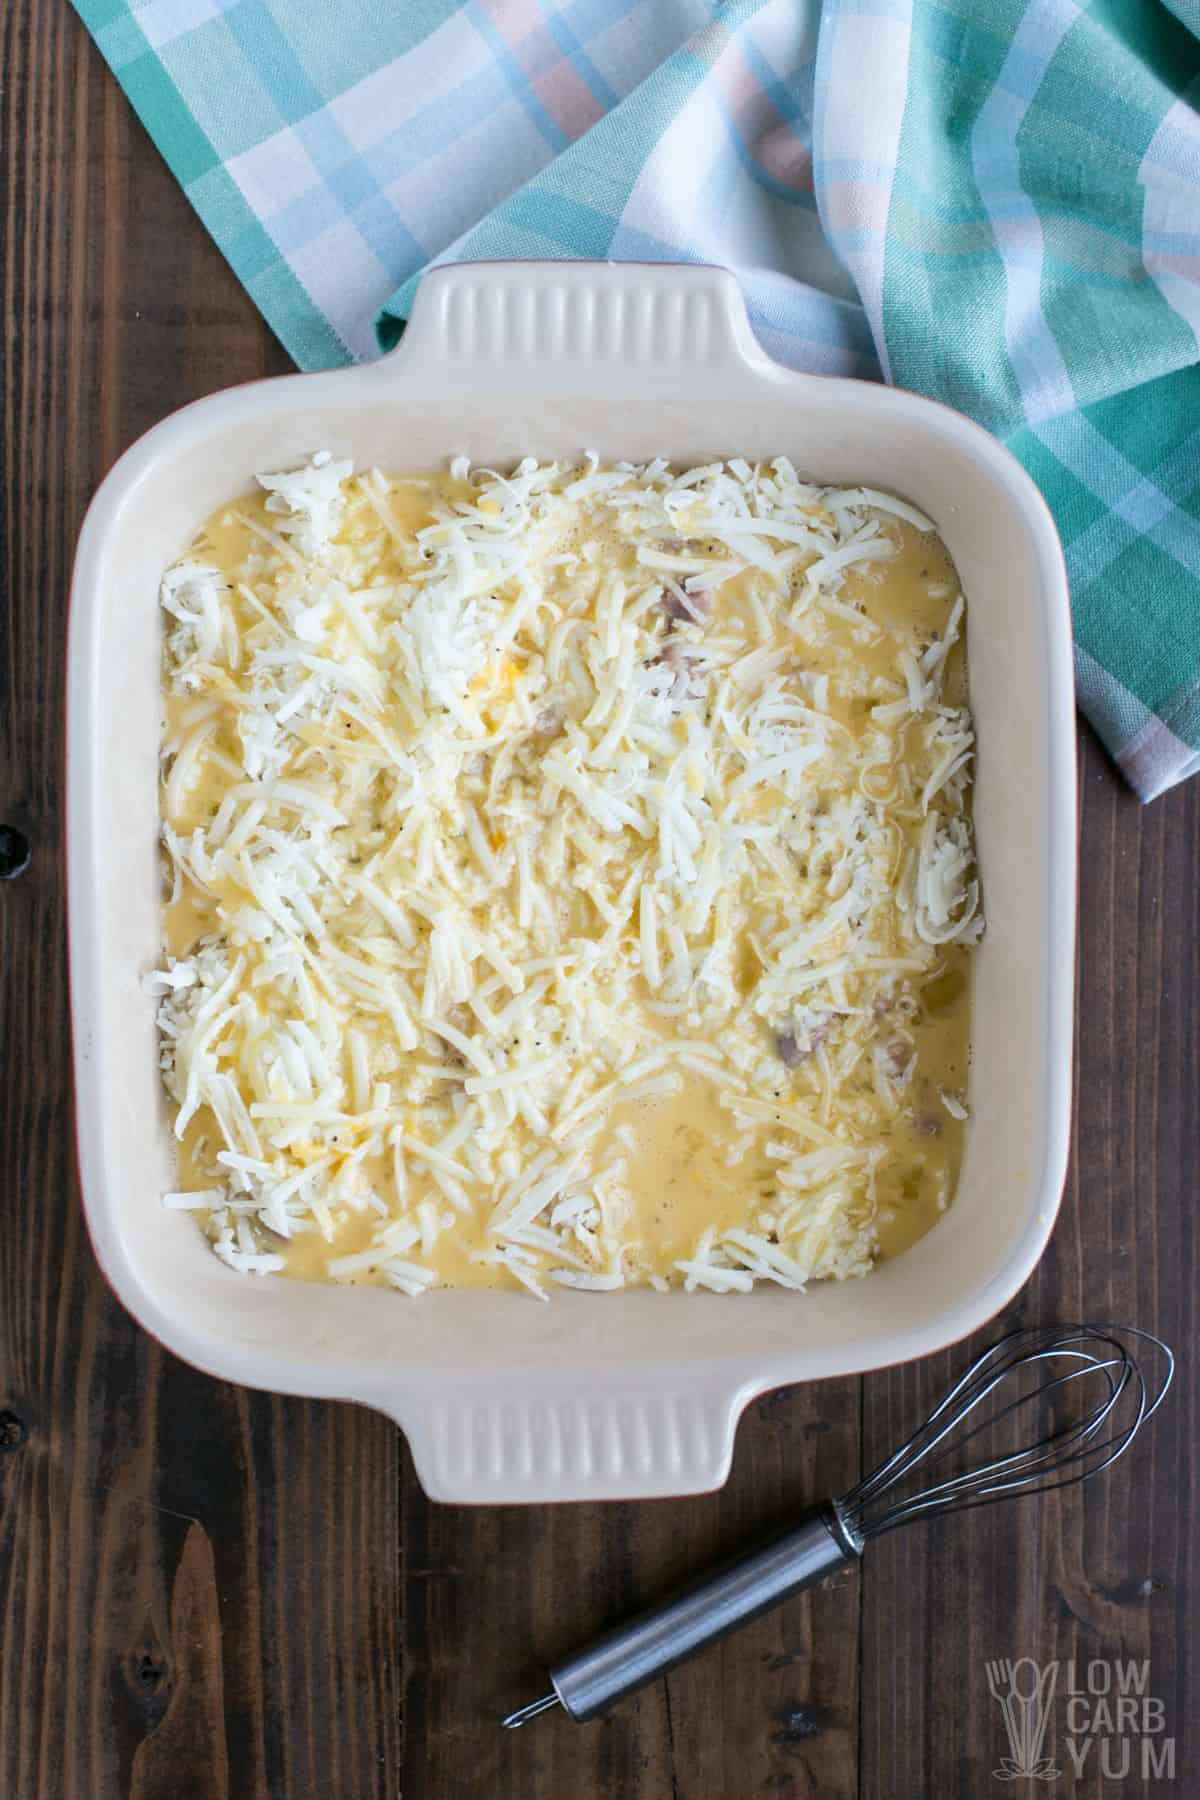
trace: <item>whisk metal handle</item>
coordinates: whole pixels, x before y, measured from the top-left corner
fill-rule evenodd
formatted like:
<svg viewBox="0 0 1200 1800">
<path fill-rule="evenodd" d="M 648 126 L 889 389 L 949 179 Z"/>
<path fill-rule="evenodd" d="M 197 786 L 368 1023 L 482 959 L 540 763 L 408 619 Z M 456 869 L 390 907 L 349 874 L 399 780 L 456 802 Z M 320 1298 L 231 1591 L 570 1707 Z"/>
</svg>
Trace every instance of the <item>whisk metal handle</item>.
<svg viewBox="0 0 1200 1800">
<path fill-rule="evenodd" d="M 663 1602 L 620 1625 L 549 1670 L 558 1701 L 576 1722 L 585 1722 L 691 1655 L 802 1589 L 859 1557 L 864 1544 L 833 1501 L 807 1512 L 799 1523 L 756 1549 L 703 1576 Z"/>
</svg>

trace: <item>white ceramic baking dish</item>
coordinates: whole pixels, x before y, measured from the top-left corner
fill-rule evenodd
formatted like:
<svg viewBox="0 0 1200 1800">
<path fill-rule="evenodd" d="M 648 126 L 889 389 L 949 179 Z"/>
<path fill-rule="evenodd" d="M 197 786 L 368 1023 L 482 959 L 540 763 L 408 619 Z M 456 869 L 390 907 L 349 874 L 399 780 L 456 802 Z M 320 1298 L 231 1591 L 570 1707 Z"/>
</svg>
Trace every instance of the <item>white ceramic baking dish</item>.
<svg viewBox="0 0 1200 1800">
<path fill-rule="evenodd" d="M 902 391 L 785 371 L 758 348 L 731 275 L 704 267 L 533 263 L 445 267 L 426 278 L 401 347 L 374 366 L 256 383 L 191 405 L 144 436 L 118 463 L 91 504 L 77 550 L 70 618 L 68 823 L 71 974 L 82 1192 L 97 1257 L 121 1301 L 171 1350 L 209 1372 L 258 1387 L 361 1401 L 391 1415 L 405 1431 L 429 1495 L 451 1501 L 537 1501 L 697 1492 L 725 1480 L 738 1416 L 752 1396 L 778 1385 L 867 1369 L 929 1353 L 987 1321 L 1030 1275 L 1052 1227 L 1063 1182 L 1069 1118 L 1074 907 L 1074 772 L 1071 645 L 1065 572 L 1053 524 L 1034 486 L 1002 446 L 954 411 Z M 920 1244 L 860 1282 L 743 1296 L 563 1293 L 546 1306 L 518 1293 L 440 1292 L 412 1302 L 390 1291 L 242 1278 L 212 1256 L 191 1218 L 161 1210 L 159 1193 L 174 1185 L 172 1142 L 159 1077 L 154 1011 L 139 982 L 158 957 L 160 891 L 157 784 L 160 708 L 159 576 L 209 511 L 251 485 L 254 471 L 287 465 L 320 448 L 388 468 L 424 468 L 457 453 L 501 466 L 526 454 L 701 461 L 785 453 L 811 478 L 892 489 L 934 517 L 958 566 L 969 601 L 969 673 L 979 744 L 975 809 L 989 928 L 976 960 L 971 1129 L 957 1201 Z"/>
</svg>

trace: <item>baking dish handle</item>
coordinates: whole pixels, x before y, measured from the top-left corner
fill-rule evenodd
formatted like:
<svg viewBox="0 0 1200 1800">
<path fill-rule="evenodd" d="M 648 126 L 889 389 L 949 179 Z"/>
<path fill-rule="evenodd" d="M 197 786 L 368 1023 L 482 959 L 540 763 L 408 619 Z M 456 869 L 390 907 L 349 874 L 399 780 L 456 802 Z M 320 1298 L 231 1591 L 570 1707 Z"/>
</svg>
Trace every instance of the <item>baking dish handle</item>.
<svg viewBox="0 0 1200 1800">
<path fill-rule="evenodd" d="M 440 1387 L 436 1400 L 420 1403 L 378 1401 L 406 1432 L 419 1481 L 431 1499 L 454 1503 L 508 1503 L 655 1497 L 707 1491 L 722 1485 L 728 1474 L 737 1423 L 744 1406 L 757 1389 L 718 1392 L 680 1384 L 608 1386 L 575 1371 L 569 1381 L 531 1375 L 537 1395 L 513 1395 L 522 1377 L 515 1371 L 503 1386 L 475 1381 L 459 1390 Z"/>
<path fill-rule="evenodd" d="M 379 374 L 407 374 L 414 364 L 433 365 L 452 383 L 467 382 L 485 366 L 490 389 L 500 381 L 520 387 L 553 385 L 568 372 L 573 387 L 592 370 L 602 380 L 616 368 L 636 370 L 641 382 L 676 386 L 682 373 L 766 371 L 774 367 L 752 332 L 738 282 L 730 271 L 710 265 L 582 262 L 481 262 L 438 266 L 423 278 L 400 346 L 372 368 Z"/>
</svg>

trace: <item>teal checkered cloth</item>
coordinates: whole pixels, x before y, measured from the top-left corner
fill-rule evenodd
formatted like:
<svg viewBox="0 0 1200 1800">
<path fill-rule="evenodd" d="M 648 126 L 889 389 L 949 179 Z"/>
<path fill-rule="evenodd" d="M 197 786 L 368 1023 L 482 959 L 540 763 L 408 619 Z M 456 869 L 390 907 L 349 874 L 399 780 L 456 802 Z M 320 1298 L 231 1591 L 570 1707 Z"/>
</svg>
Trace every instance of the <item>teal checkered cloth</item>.
<svg viewBox="0 0 1200 1800">
<path fill-rule="evenodd" d="M 1138 793 L 1149 800 L 1200 765 L 1200 0 L 941 0 L 362 0 L 74 0 L 112 69 L 240 279 L 301 367 L 323 367 L 373 355 L 397 337 L 422 270 L 438 261 L 514 256 L 716 261 L 739 272 L 753 323 L 769 352 L 794 367 L 885 378 L 949 401 L 1005 439 L 1037 480 L 1057 517 L 1072 579 L 1079 701 Z"/>
</svg>

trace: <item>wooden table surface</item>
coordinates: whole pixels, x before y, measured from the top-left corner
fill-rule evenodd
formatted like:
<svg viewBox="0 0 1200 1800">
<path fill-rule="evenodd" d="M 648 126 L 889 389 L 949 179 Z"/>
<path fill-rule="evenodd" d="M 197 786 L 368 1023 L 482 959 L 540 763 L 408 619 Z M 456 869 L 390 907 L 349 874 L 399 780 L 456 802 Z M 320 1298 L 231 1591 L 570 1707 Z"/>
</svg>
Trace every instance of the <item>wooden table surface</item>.
<svg viewBox="0 0 1200 1800">
<path fill-rule="evenodd" d="M 29 838 L 29 869 L 0 887 L 0 1131 L 6 1150 L 0 1197 L 0 1794 L 7 1800 L 375 1800 L 661 1800 L 966 1799 L 1015 1791 L 991 1776 L 1007 1746 L 985 1674 L 985 1658 L 1144 1659 L 1176 1748 L 1175 1780 L 1142 1779 L 1137 1739 L 1126 1780 L 1104 1779 L 1097 1743 L 1075 1778 L 1056 1713 L 1061 1779 L 1039 1790 L 1087 1797 L 1200 1793 L 1200 1698 L 1196 1677 L 1198 1105 L 1200 1094 L 1200 782 L 1140 809 L 1086 732 L 1081 735 L 1082 881 L 1076 1114 L 1071 1178 L 1051 1249 L 1010 1312 L 1027 1320 L 1122 1318 L 1159 1331 L 1181 1352 L 1181 1382 L 1158 1424 L 1120 1469 L 1086 1489 L 899 1533 L 872 1548 L 862 1569 L 786 1606 L 590 1728 L 550 1717 L 515 1735 L 498 1730 L 499 1714 L 539 1691 L 541 1665 L 617 1613 L 804 1498 L 838 1490 L 912 1425 L 963 1351 L 881 1374 L 779 1393 L 751 1407 L 740 1430 L 731 1480 L 720 1494 L 671 1502 L 481 1510 L 430 1505 L 392 1425 L 364 1411 L 252 1393 L 204 1378 L 163 1352 L 120 1310 L 97 1273 L 81 1219 L 74 1172 L 63 888 L 63 671 L 68 579 L 76 530 L 94 485 L 138 433 L 199 394 L 288 367 L 285 357 L 195 219 L 64 0 L 12 0 L 0 9 L 0 252 L 4 326 L 0 818 Z M 1119 1773 L 1126 1750 L 1113 1739 L 1107 1767 Z"/>
</svg>

